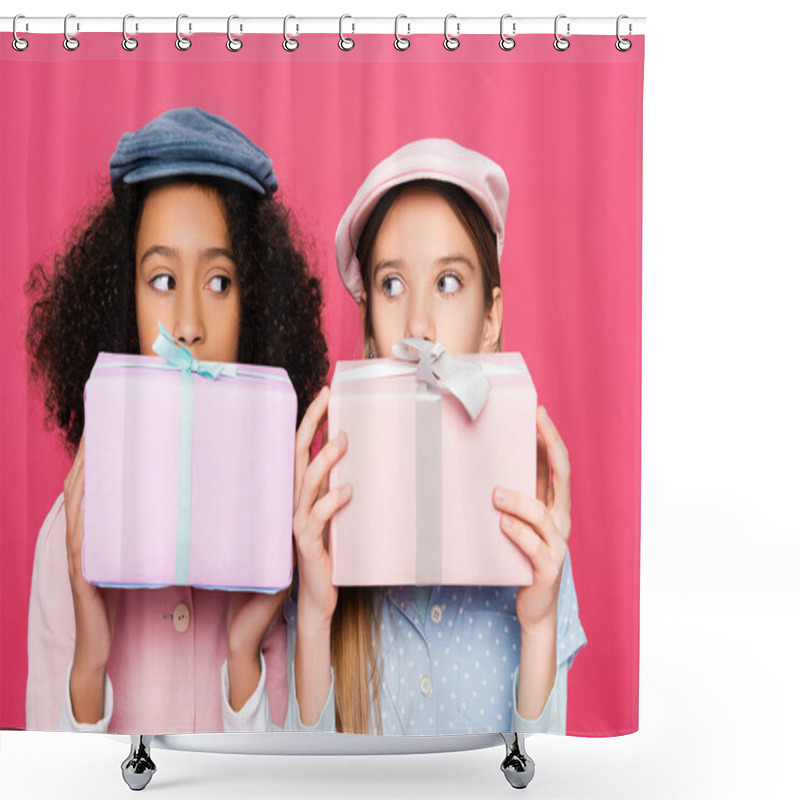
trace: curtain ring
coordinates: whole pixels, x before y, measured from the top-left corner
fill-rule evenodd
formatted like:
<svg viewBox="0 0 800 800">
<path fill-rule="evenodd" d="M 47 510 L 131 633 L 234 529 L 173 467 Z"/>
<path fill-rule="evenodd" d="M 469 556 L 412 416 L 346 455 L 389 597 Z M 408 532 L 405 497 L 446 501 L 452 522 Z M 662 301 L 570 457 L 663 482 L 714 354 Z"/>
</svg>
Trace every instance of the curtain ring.
<svg viewBox="0 0 800 800">
<path fill-rule="evenodd" d="M 288 21 L 296 19 L 296 17 L 292 15 L 288 15 L 284 17 L 283 30 L 284 40 L 282 46 L 288 52 L 293 52 L 299 48 L 299 40 L 289 35 L 287 29 Z M 297 27 L 297 31 L 299 31 L 299 24 Z"/>
<path fill-rule="evenodd" d="M 68 22 L 70 18 L 76 18 L 76 14 L 66 14 L 64 22 L 64 40 L 63 47 L 69 51 L 73 51 L 77 49 L 80 43 L 78 39 L 69 35 L 68 30 Z M 77 24 L 76 30 L 79 30 L 79 24 Z"/>
<path fill-rule="evenodd" d="M 399 51 L 404 51 L 408 49 L 411 43 L 409 38 L 404 37 L 399 36 L 399 19 L 407 19 L 406 15 L 402 14 L 395 17 L 395 39 L 394 46 Z M 410 35 L 410 23 L 407 23 L 408 27 L 408 32 Z"/>
<path fill-rule="evenodd" d="M 227 49 L 232 52 L 237 52 L 242 49 L 243 43 L 241 39 L 232 36 L 231 31 L 231 20 L 240 18 L 236 15 L 232 15 L 228 17 L 227 26 L 227 38 L 228 40 L 226 44 Z"/>
<path fill-rule="evenodd" d="M 340 17 L 339 24 L 339 33 L 340 39 L 338 44 L 341 50 L 345 51 L 349 51 L 353 49 L 355 44 L 354 40 L 352 38 L 343 36 L 343 23 L 345 19 L 352 19 L 351 15 L 345 14 Z M 353 31 L 355 30 L 355 26 L 353 23 Z"/>
<path fill-rule="evenodd" d="M 188 14 L 179 14 L 176 20 L 176 45 L 177 49 L 184 51 L 188 50 L 191 46 L 192 43 L 190 39 L 181 35 L 180 26 L 181 19 L 188 18 Z M 191 31 L 191 23 L 189 28 Z"/>
<path fill-rule="evenodd" d="M 616 25 L 616 34 L 617 40 L 615 45 L 619 52 L 626 52 L 631 49 L 632 45 L 631 40 L 620 36 L 620 23 L 622 19 L 628 19 L 628 15 L 621 15 L 617 18 Z M 630 31 L 630 25 L 629 27 L 629 33 Z"/>
<path fill-rule="evenodd" d="M 19 37 L 16 30 L 17 20 L 25 18 L 25 15 L 18 14 L 13 18 L 12 29 L 13 37 L 12 46 L 16 51 L 21 52 L 28 48 L 29 43 L 26 39 Z"/>
<path fill-rule="evenodd" d="M 516 42 L 512 37 L 505 35 L 504 30 L 505 19 L 512 18 L 512 14 L 504 14 L 500 20 L 500 40 L 499 45 L 502 50 L 507 51 L 514 49 Z M 512 33 L 516 33 L 516 24 L 512 22 Z"/>
<path fill-rule="evenodd" d="M 127 35 L 126 26 L 127 28 L 127 20 L 135 17 L 131 14 L 126 14 L 123 19 L 122 26 L 122 41 L 121 46 L 127 51 L 134 51 L 138 46 L 138 40 Z M 135 28 L 138 30 L 138 23 Z"/>
<path fill-rule="evenodd" d="M 555 49 L 562 52 L 568 49 L 570 45 L 569 40 L 559 35 L 558 30 L 558 23 L 560 19 L 566 19 L 568 15 L 562 14 L 556 15 L 554 26 L 555 39 L 554 44 Z M 570 35 L 570 23 L 567 21 L 567 35 Z"/>
<path fill-rule="evenodd" d="M 456 30 L 456 36 L 454 37 L 449 35 L 448 28 L 449 19 L 457 18 L 457 14 L 449 14 L 445 17 L 444 24 L 444 39 L 443 46 L 449 51 L 454 51 L 460 46 L 460 42 L 457 37 L 460 32 L 460 22 L 457 21 Z"/>
</svg>

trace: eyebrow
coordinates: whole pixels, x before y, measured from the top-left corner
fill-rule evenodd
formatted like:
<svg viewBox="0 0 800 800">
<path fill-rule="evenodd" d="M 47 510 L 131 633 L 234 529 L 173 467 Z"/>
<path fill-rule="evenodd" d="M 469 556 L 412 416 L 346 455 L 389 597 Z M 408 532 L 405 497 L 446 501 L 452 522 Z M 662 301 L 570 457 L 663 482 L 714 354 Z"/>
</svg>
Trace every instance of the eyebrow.
<svg viewBox="0 0 800 800">
<path fill-rule="evenodd" d="M 436 260 L 435 264 L 440 267 L 449 265 L 455 263 L 462 263 L 468 266 L 470 270 L 474 272 L 476 268 L 470 259 L 463 255 L 451 255 L 442 257 Z M 388 260 L 379 262 L 375 267 L 373 275 L 377 275 L 380 270 L 391 268 L 401 268 L 405 265 L 402 259 Z"/>
<path fill-rule="evenodd" d="M 153 245 L 145 252 L 140 261 L 140 265 L 144 263 L 148 257 L 158 254 L 173 260 L 177 259 L 178 255 L 177 250 L 163 245 Z M 201 260 L 208 261 L 221 256 L 227 258 L 235 263 L 234 255 L 225 248 L 208 248 L 201 253 Z"/>
</svg>

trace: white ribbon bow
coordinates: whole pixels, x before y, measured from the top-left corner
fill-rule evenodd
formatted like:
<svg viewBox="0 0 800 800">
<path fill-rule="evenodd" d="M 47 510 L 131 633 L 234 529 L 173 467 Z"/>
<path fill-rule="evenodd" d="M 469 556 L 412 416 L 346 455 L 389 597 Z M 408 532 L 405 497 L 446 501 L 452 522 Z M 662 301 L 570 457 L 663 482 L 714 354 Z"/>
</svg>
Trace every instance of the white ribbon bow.
<svg viewBox="0 0 800 800">
<path fill-rule="evenodd" d="M 480 363 L 464 360 L 446 354 L 444 347 L 440 343 L 414 338 L 405 338 L 395 342 L 392 347 L 394 357 L 400 360 L 419 363 L 416 373 L 418 379 L 437 391 L 446 390 L 459 400 L 473 421 L 478 417 L 488 398 L 490 385 Z"/>
</svg>

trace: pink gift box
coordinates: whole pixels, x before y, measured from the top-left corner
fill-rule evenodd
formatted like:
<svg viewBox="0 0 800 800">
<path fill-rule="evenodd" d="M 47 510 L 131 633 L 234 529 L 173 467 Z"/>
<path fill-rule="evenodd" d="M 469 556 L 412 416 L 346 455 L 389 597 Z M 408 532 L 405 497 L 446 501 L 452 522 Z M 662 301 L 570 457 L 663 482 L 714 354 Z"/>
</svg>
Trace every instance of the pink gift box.
<svg viewBox="0 0 800 800">
<path fill-rule="evenodd" d="M 458 356 L 458 360 L 479 364 L 490 386 L 485 404 L 474 421 L 456 397 L 418 378 L 416 366 L 390 359 L 338 362 L 333 379 L 328 414 L 330 439 L 343 429 L 348 437 L 347 452 L 331 471 L 330 487 L 352 484 L 352 498 L 330 521 L 330 548 L 334 585 L 530 585 L 533 581 L 532 563 L 500 530 L 500 514 L 492 503 L 493 488 L 498 484 L 536 497 L 536 391 L 521 354 L 513 353 Z"/>
<path fill-rule="evenodd" d="M 85 579 L 98 585 L 138 588 L 181 585 L 232 590 L 275 591 L 290 585 L 292 574 L 292 517 L 294 446 L 297 400 L 291 381 L 283 368 L 225 364 L 226 373 L 216 379 L 177 368 L 158 357 L 100 353 L 85 389 L 85 488 L 83 566 Z"/>
</svg>

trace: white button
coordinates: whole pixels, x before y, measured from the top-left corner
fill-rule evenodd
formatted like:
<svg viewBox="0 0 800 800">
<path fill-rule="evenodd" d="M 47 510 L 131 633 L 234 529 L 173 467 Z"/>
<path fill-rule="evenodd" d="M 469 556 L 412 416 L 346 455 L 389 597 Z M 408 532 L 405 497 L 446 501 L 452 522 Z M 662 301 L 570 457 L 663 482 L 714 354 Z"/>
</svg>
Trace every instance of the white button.
<svg viewBox="0 0 800 800">
<path fill-rule="evenodd" d="M 190 622 L 190 614 L 188 606 L 182 602 L 176 605 L 172 617 L 175 630 L 180 633 L 184 633 L 189 628 Z"/>
<path fill-rule="evenodd" d="M 436 604 L 431 607 L 430 616 L 433 623 L 437 625 L 441 623 L 443 616 L 441 605 Z"/>
<path fill-rule="evenodd" d="M 427 675 L 423 675 L 420 680 L 420 689 L 421 693 L 425 696 L 429 696 L 432 691 L 431 679 Z"/>
</svg>

